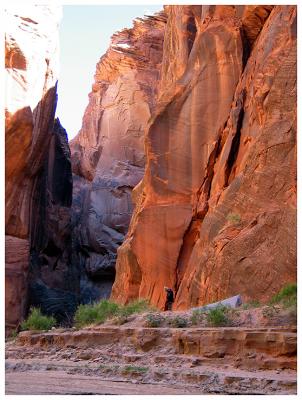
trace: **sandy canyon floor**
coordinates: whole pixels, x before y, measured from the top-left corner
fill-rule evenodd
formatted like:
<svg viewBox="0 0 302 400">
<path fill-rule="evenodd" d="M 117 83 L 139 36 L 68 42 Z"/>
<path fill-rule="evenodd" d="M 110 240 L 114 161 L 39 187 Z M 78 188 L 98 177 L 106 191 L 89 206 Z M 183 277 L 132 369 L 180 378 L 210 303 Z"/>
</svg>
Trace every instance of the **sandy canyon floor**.
<svg viewBox="0 0 302 400">
<path fill-rule="evenodd" d="M 297 362 L 296 358 L 297 344 L 297 333 L 296 326 L 283 319 L 283 325 L 276 325 L 281 320 L 270 316 L 260 324 L 259 313 L 264 314 L 263 310 L 245 310 L 237 321 L 237 326 L 220 327 L 190 326 L 183 328 L 174 328 L 167 325 L 155 328 L 145 327 L 145 315 L 134 316 L 125 324 L 118 326 L 109 321 L 104 324 L 83 329 L 56 329 L 46 332 L 27 331 L 20 333 L 18 337 L 6 342 L 6 394 L 193 394 L 297 394 Z M 186 313 L 168 313 L 164 316 L 180 315 L 186 317 Z"/>
</svg>

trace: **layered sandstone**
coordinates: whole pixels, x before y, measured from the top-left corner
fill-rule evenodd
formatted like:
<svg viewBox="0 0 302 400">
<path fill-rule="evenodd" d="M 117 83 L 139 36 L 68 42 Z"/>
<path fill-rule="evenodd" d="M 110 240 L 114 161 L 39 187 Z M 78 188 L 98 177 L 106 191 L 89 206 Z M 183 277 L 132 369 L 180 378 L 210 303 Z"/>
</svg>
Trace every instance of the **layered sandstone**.
<svg viewBox="0 0 302 400">
<path fill-rule="evenodd" d="M 157 15 L 135 20 L 132 29 L 126 29 L 113 35 L 110 47 L 97 65 L 94 83 L 89 98 L 89 103 L 84 115 L 82 127 L 76 138 L 71 141 L 72 165 L 74 176 L 73 203 L 73 263 L 81 269 L 81 287 L 82 301 L 87 302 L 103 297 L 109 297 L 115 273 L 116 250 L 123 241 L 127 231 L 133 209 L 131 194 L 133 188 L 143 177 L 145 161 L 144 146 L 144 132 L 154 108 L 162 54 L 163 33 L 166 19 L 164 13 Z"/>
<path fill-rule="evenodd" d="M 47 6 L 23 6 L 7 7 L 5 18 L 6 23 L 5 60 L 6 65 L 5 142 L 6 183 L 5 194 L 6 207 L 5 212 L 6 254 L 6 323 L 8 328 L 16 327 L 31 304 L 39 305 L 50 297 L 45 290 L 37 296 L 31 285 L 38 283 L 44 287 L 59 288 L 72 286 L 70 266 L 66 255 L 62 262 L 61 253 L 70 240 L 70 210 L 72 187 L 71 165 L 66 133 L 62 133 L 62 129 L 58 123 L 54 124 L 54 118 L 57 100 L 56 85 L 58 74 L 58 24 L 61 12 L 60 8 Z M 51 297 L 58 297 L 56 292 Z M 53 308 L 49 312 L 55 312 Z"/>
<path fill-rule="evenodd" d="M 76 331 L 64 330 L 40 333 L 34 332 L 22 332 L 14 343 L 10 342 L 6 347 L 6 393 L 24 393 L 25 386 L 28 394 L 39 393 L 67 393 L 71 394 L 90 393 L 116 393 L 116 382 L 134 380 L 136 389 L 133 393 L 166 394 L 166 385 L 171 385 L 174 394 L 278 394 L 295 394 L 297 389 L 297 327 L 289 326 L 264 328 L 256 327 L 236 327 L 204 328 L 198 327 L 176 328 L 167 327 L 153 328 L 137 326 L 132 319 L 131 326 L 96 326 Z M 35 375 L 39 374 L 38 388 L 34 385 L 23 384 L 27 381 L 33 381 Z M 125 387 L 122 394 L 131 393 Z M 70 378 L 74 382 L 70 386 Z"/>
<path fill-rule="evenodd" d="M 296 178 L 295 174 L 296 144 L 296 6 L 169 6 L 164 8 L 168 16 L 164 42 L 160 96 L 154 116 L 149 125 L 146 140 L 146 169 L 143 181 L 135 189 L 136 207 L 125 242 L 118 250 L 117 273 L 111 298 L 123 303 L 137 297 L 149 298 L 153 304 L 162 307 L 165 299 L 164 286 L 171 286 L 176 292 L 175 308 L 182 309 L 215 301 L 240 293 L 244 300 L 268 300 L 284 283 L 296 280 Z"/>
<path fill-rule="evenodd" d="M 32 200 L 35 179 L 47 150 L 52 130 L 56 103 L 57 55 L 57 34 L 59 14 L 59 10 L 55 8 L 35 6 L 31 7 L 7 7 L 5 16 L 6 26 L 5 49 L 6 83 L 5 122 L 6 131 L 5 140 L 6 185 L 5 192 L 6 271 L 6 317 L 7 325 L 13 327 L 20 321 L 26 311 L 29 261 L 30 237 L 30 221 Z"/>
</svg>

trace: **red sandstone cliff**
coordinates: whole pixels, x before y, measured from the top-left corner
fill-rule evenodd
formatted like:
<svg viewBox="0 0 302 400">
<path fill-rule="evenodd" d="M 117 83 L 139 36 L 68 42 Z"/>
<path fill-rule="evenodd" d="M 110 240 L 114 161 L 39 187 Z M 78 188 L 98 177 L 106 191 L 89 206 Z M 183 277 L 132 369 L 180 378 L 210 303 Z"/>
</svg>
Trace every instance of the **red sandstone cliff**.
<svg viewBox="0 0 302 400">
<path fill-rule="evenodd" d="M 62 270 L 69 270 L 70 264 L 65 260 L 60 262 L 61 252 L 66 244 L 66 229 L 72 231 L 66 225 L 70 216 L 70 208 L 72 185 L 71 167 L 66 133 L 65 143 L 58 124 L 54 125 L 54 119 L 57 97 L 56 91 L 58 52 L 58 23 L 61 11 L 57 7 L 20 5 L 13 7 L 8 7 L 5 16 L 6 27 L 5 48 L 6 78 L 5 131 L 5 161 L 6 165 L 5 176 L 6 180 L 5 197 L 6 206 L 5 213 L 6 252 L 5 256 L 6 302 L 6 325 L 8 330 L 16 327 L 25 314 L 30 304 L 41 305 L 41 301 L 46 302 L 58 295 L 50 292 L 48 288 L 67 288 Z M 33 284 L 43 286 L 43 293 L 37 296 L 33 288 L 28 293 L 28 287 Z M 68 161 L 69 163 L 69 194 L 68 191 Z M 64 199 L 60 198 L 61 191 L 65 192 Z M 60 177 L 65 181 L 60 186 Z M 65 277 L 75 274 L 65 273 Z M 58 275 L 62 279 L 58 285 Z M 53 306 L 50 313 L 56 312 Z M 66 203 L 65 194 L 69 199 Z M 72 286 L 69 278 L 68 285 Z M 54 246 L 59 243 L 58 248 Z"/>
<path fill-rule="evenodd" d="M 128 228 L 133 209 L 131 194 L 133 188 L 143 177 L 145 161 L 144 146 L 144 132 L 155 105 L 162 52 L 163 35 L 166 17 L 163 13 L 157 15 L 135 20 L 133 28 L 124 30 L 113 35 L 110 47 L 97 65 L 94 83 L 89 98 L 89 103 L 84 115 L 82 128 L 76 138 L 71 141 L 72 162 L 74 177 L 73 204 L 73 263 L 81 268 L 81 300 L 85 302 L 109 296 L 115 274 L 116 250 L 123 241 Z"/>
<path fill-rule="evenodd" d="M 165 294 L 162 286 L 171 286 L 176 292 L 175 308 L 182 309 L 202 304 L 240 293 L 246 299 L 266 300 L 285 283 L 296 279 L 296 26 L 296 6 L 166 6 L 165 10 L 168 16 L 165 34 L 159 102 L 146 134 L 146 168 L 143 181 L 135 188 L 136 207 L 125 242 L 119 249 L 116 267 L 116 277 L 112 292 L 112 299 L 124 303 L 136 297 L 148 298 L 156 306 L 163 306 Z"/>
</svg>

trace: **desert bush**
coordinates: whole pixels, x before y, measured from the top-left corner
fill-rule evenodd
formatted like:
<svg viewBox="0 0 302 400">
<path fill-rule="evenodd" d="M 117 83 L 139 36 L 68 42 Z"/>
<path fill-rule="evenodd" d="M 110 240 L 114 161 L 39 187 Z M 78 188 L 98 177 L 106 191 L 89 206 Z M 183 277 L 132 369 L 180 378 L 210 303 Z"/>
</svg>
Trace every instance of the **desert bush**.
<svg viewBox="0 0 302 400">
<path fill-rule="evenodd" d="M 196 325 L 203 322 L 203 320 L 206 314 L 206 312 L 202 310 L 193 310 L 191 318 L 191 323 L 194 325 Z"/>
<path fill-rule="evenodd" d="M 247 303 L 243 304 L 242 308 L 245 310 L 253 308 L 257 308 L 261 306 L 260 302 L 255 300 L 253 300 Z"/>
<path fill-rule="evenodd" d="M 108 365 L 100 364 L 99 367 L 100 371 L 104 373 L 113 373 L 111 372 L 116 373 L 118 371 L 119 367 L 118 365 Z"/>
<path fill-rule="evenodd" d="M 126 365 L 124 368 L 124 372 L 131 374 L 144 374 L 148 372 L 148 367 L 143 367 L 130 365 Z"/>
<path fill-rule="evenodd" d="M 151 327 L 158 327 L 163 323 L 164 319 L 161 315 L 157 314 L 155 314 L 151 313 L 146 316 L 146 326 Z"/>
<path fill-rule="evenodd" d="M 268 318 L 274 318 L 278 313 L 278 308 L 273 305 L 268 305 L 262 309 L 262 313 L 263 317 Z"/>
<path fill-rule="evenodd" d="M 120 306 L 118 314 L 123 317 L 127 317 L 133 314 L 140 313 L 147 311 L 152 309 L 152 308 L 149 304 L 148 300 L 144 299 L 137 299 L 124 306 Z"/>
<path fill-rule="evenodd" d="M 25 321 L 22 322 L 21 326 L 21 330 L 48 330 L 55 326 L 56 322 L 55 318 L 51 316 L 47 316 L 42 314 L 39 308 L 32 308 L 28 317 Z"/>
<path fill-rule="evenodd" d="M 187 326 L 188 325 L 188 321 L 184 318 L 180 316 L 176 316 L 170 320 L 169 323 L 172 327 L 179 328 L 183 328 Z"/>
<path fill-rule="evenodd" d="M 108 300 L 102 300 L 97 303 L 84 305 L 80 305 L 77 310 L 74 318 L 76 327 L 79 328 L 90 324 L 97 323 L 101 323 L 105 322 L 109 318 L 115 317 L 115 323 L 120 325 L 125 323 L 132 314 L 141 313 L 152 309 L 149 305 L 148 301 L 144 299 L 140 299 L 132 302 L 126 305 L 122 306 Z"/>
<path fill-rule="evenodd" d="M 269 304 L 282 304 L 285 308 L 296 307 L 297 305 L 297 284 L 295 283 L 290 283 L 286 285 L 274 296 L 273 296 Z"/>
<path fill-rule="evenodd" d="M 227 220 L 233 224 L 237 224 L 241 222 L 241 218 L 239 214 L 233 213 L 229 213 L 227 216 Z"/>
<path fill-rule="evenodd" d="M 103 323 L 107 319 L 113 316 L 118 314 L 119 310 L 119 305 L 108 300 L 101 300 L 100 302 L 92 304 L 80 305 L 77 309 L 74 319 L 76 327 L 80 327 L 94 323 Z"/>
<path fill-rule="evenodd" d="M 224 326 L 228 325 L 230 321 L 229 320 L 227 315 L 228 309 L 227 307 L 223 306 L 219 306 L 219 307 L 212 309 L 208 310 L 207 313 L 207 322 L 212 326 Z"/>
</svg>

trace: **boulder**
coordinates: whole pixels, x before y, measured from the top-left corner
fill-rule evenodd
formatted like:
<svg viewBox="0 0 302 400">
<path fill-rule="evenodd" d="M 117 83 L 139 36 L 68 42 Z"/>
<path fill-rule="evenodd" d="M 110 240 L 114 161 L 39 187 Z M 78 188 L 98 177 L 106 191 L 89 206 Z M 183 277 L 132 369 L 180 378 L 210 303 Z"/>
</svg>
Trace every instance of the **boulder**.
<svg viewBox="0 0 302 400">
<path fill-rule="evenodd" d="M 237 295 L 217 302 L 205 305 L 206 306 L 192 308 L 192 310 L 205 311 L 218 308 L 222 306 L 224 306 L 230 308 L 236 308 L 242 305 L 242 300 L 240 295 Z"/>
</svg>

